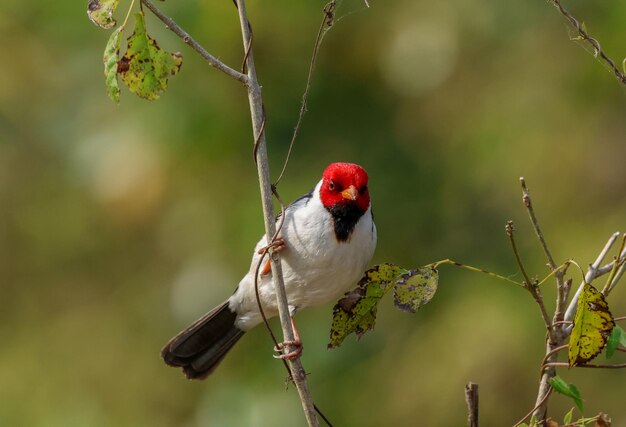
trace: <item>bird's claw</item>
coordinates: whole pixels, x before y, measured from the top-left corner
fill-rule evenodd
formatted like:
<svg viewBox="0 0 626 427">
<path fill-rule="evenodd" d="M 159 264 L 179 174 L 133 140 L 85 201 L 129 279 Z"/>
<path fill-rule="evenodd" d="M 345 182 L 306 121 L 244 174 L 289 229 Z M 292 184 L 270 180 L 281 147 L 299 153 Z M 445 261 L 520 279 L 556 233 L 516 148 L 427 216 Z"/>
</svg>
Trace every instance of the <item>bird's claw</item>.
<svg viewBox="0 0 626 427">
<path fill-rule="evenodd" d="M 279 252 L 285 249 L 286 245 L 284 239 L 278 236 L 275 240 L 268 245 L 258 250 L 258 254 L 263 255 L 271 248 L 275 251 Z M 271 270 L 271 262 L 268 258 L 261 272 L 261 276 L 268 275 Z"/>
<path fill-rule="evenodd" d="M 299 339 L 292 341 L 287 341 L 280 343 L 273 348 L 275 352 L 281 353 L 289 347 L 295 347 L 295 349 L 287 353 L 275 355 L 272 356 L 277 359 L 288 360 L 292 360 L 296 359 L 300 357 L 303 351 L 303 347 L 302 343 Z"/>
<path fill-rule="evenodd" d="M 258 254 L 263 254 L 269 250 L 271 247 L 275 251 L 279 252 L 285 249 L 286 248 L 286 244 L 283 238 L 279 237 L 278 236 L 275 240 L 268 245 L 263 247 L 258 250 Z"/>
</svg>

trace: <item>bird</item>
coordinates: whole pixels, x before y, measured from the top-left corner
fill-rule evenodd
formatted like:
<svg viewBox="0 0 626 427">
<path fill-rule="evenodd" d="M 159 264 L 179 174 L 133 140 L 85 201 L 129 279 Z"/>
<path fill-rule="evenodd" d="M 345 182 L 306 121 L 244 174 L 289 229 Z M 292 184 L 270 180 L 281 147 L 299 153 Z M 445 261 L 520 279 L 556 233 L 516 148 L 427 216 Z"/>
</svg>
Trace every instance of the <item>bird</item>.
<svg viewBox="0 0 626 427">
<path fill-rule="evenodd" d="M 272 248 L 280 251 L 285 288 L 296 341 L 285 343 L 274 350 L 280 351 L 287 345 L 297 349 L 278 357 L 285 358 L 298 357 L 303 349 L 293 321 L 293 316 L 301 309 L 320 305 L 336 300 L 353 286 L 360 279 L 373 256 L 377 241 L 377 233 L 373 218 L 368 185 L 368 175 L 363 167 L 353 163 L 337 162 L 327 166 L 314 189 L 296 200 L 284 209 L 284 221 Z M 268 239 L 264 235 L 255 247 L 249 269 L 230 298 L 207 313 L 171 339 L 162 349 L 161 356 L 167 365 L 181 368 L 188 379 L 204 379 L 213 372 L 229 351 L 245 333 L 263 321 L 255 289 L 255 275 L 257 279 L 259 299 L 265 315 L 268 319 L 279 314 L 269 259 L 260 269 L 260 259 L 268 248 Z M 283 219 L 278 215 L 277 224 Z"/>
</svg>

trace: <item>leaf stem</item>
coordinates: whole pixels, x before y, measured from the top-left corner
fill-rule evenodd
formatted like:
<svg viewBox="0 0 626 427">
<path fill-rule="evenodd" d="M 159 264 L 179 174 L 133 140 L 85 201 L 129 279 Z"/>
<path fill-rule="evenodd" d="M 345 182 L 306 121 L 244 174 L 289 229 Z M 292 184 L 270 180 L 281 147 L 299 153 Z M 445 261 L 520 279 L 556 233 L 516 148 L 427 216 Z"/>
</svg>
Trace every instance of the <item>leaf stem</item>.
<svg viewBox="0 0 626 427">
<path fill-rule="evenodd" d="M 488 275 L 493 277 L 516 285 L 524 288 L 524 285 L 507 277 L 498 274 L 482 269 L 468 265 L 457 262 L 451 259 L 445 259 L 427 265 L 424 267 L 429 267 L 437 269 L 441 265 L 451 265 L 471 271 L 480 273 Z"/>
<path fill-rule="evenodd" d="M 130 15 L 132 11 L 133 5 L 134 7 L 135 0 L 132 0 L 129 8 L 124 21 L 122 25 L 120 26 L 123 28 L 125 27 Z"/>
<path fill-rule="evenodd" d="M 616 276 L 619 269 L 623 267 L 624 263 L 620 262 L 621 254 L 623 253 L 626 242 L 626 234 L 624 234 L 622 240 L 619 250 L 617 254 L 614 258 L 613 267 L 605 285 L 602 290 L 602 294 L 606 296 L 610 293 L 610 291 L 614 285 L 612 286 L 614 279 L 616 279 L 615 282 L 616 284 L 621 276 L 622 272 L 619 277 Z"/>
</svg>

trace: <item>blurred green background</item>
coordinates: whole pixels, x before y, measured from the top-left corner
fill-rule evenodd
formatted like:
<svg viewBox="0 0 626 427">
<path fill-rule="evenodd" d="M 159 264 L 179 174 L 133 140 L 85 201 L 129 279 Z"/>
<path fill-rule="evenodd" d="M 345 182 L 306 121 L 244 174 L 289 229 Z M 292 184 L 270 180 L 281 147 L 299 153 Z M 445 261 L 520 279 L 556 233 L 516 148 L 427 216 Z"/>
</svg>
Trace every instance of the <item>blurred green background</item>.
<svg viewBox="0 0 626 427">
<path fill-rule="evenodd" d="M 190 382 L 160 361 L 159 349 L 177 331 L 229 295 L 248 266 L 251 249 L 263 231 L 246 96 L 243 87 L 213 69 L 148 14 L 148 29 L 165 49 L 182 51 L 186 61 L 159 102 L 142 101 L 123 89 L 121 106 L 106 98 L 100 59 L 109 33 L 93 26 L 86 16 L 86 2 L 3 0 L 0 6 L 0 45 L 4 58 L 0 73 L 0 426 L 293 426 L 303 424 L 295 390 L 285 391 L 283 366 L 271 358 L 271 343 L 262 327 L 248 334 L 207 382 Z M 281 190 L 288 201 L 311 189 L 328 163 L 341 160 L 360 163 L 368 169 L 380 242 L 373 262 L 391 261 L 410 268 L 448 257 L 520 279 L 504 233 L 506 219 L 516 221 L 519 246 L 531 275 L 544 275 L 547 270 L 521 201 L 518 176 L 526 176 L 547 239 L 559 261 L 572 257 L 584 265 L 591 263 L 611 232 L 625 228 L 626 92 L 592 55 L 572 41 L 563 17 L 545 1 L 474 0 L 449 2 L 375 1 L 368 11 L 362 1 L 346 0 L 321 51 L 307 115 Z M 440 289 L 434 300 L 415 316 L 397 312 L 384 300 L 375 331 L 332 351 L 326 351 L 332 306 L 301 312 L 297 321 L 306 346 L 303 359 L 317 403 L 337 426 L 461 426 L 466 420 L 463 386 L 470 380 L 479 383 L 482 426 L 511 425 L 534 405 L 545 336 L 537 307 L 522 289 L 475 274 L 443 266 Z M 255 32 L 255 54 L 268 114 L 267 136 L 274 174 L 283 160 L 297 113 L 323 2 L 281 0 L 249 3 L 249 12 Z M 213 53 L 237 68 L 242 52 L 237 15 L 231 1 L 169 2 L 159 5 Z M 561 370 L 561 375 L 581 389 L 587 415 L 607 411 L 618 425 L 626 425 L 625 371 Z M 578 2 L 568 5 L 618 62 L 626 55 L 624 2 Z M 614 315 L 626 315 L 626 286 L 620 286 L 611 298 Z M 550 409 L 559 419 L 574 404 L 560 396 L 552 396 Z M 551 284 L 543 290 L 551 309 L 554 293 Z M 118 15 L 122 20 L 130 1 L 122 1 Z"/>
</svg>

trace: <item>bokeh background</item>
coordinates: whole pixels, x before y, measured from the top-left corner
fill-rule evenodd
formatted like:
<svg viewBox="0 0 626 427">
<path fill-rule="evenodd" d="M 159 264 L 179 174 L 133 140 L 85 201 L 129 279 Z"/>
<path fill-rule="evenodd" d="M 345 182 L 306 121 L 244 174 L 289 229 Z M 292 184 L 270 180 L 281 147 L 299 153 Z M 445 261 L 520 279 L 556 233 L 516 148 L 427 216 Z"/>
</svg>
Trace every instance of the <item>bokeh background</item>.
<svg viewBox="0 0 626 427">
<path fill-rule="evenodd" d="M 0 188 L 0 426 L 303 426 L 295 390 L 285 390 L 283 366 L 272 359 L 271 343 L 262 327 L 248 334 L 207 382 L 190 382 L 160 361 L 159 350 L 168 338 L 211 307 L 227 298 L 248 266 L 251 249 L 263 231 L 246 96 L 243 87 L 211 68 L 148 13 L 148 29 L 165 49 L 182 51 L 186 62 L 159 102 L 142 101 L 123 89 L 121 105 L 114 105 L 105 94 L 101 57 L 109 32 L 94 27 L 86 17 L 86 2 L 2 0 L 0 14 Z M 504 233 L 506 219 L 516 221 L 519 246 L 531 274 L 542 276 L 547 270 L 521 201 L 518 176 L 525 175 L 548 241 L 557 259 L 591 263 L 611 232 L 625 229 L 626 91 L 594 57 L 574 42 L 563 18 L 545 1 L 472 0 L 448 2 L 372 1 L 369 11 L 361 1 L 346 0 L 322 49 L 303 128 L 280 191 L 289 201 L 313 187 L 327 163 L 340 160 L 362 163 L 369 171 L 380 242 L 373 262 L 391 261 L 410 268 L 448 257 L 520 279 Z M 340 349 L 326 351 L 332 305 L 304 311 L 297 319 L 306 347 L 303 360 L 316 401 L 337 426 L 460 426 L 466 421 L 463 387 L 469 380 L 479 383 L 481 423 L 486 426 L 511 425 L 533 406 L 545 338 L 537 307 L 522 289 L 473 273 L 442 267 L 440 289 L 434 300 L 416 315 L 400 313 L 384 300 L 375 330 L 358 341 L 350 337 Z M 256 37 L 255 54 L 268 114 L 267 136 L 274 174 L 283 160 L 298 110 L 323 1 L 253 1 L 248 6 Z M 237 67 L 243 53 L 235 10 L 230 1 L 161 3 L 161 6 L 214 54 Z M 625 371 L 561 370 L 561 376 L 580 387 L 587 415 L 607 411 L 618 425 L 626 425 Z M 625 31 L 626 3 L 577 1 L 568 5 L 618 62 L 626 55 Z M 620 286 L 611 299 L 615 315 L 626 315 L 626 286 Z M 562 396 L 551 398 L 551 413 L 559 419 L 573 404 Z M 550 284 L 543 291 L 551 308 L 554 294 Z M 130 1 L 122 1 L 117 16 L 122 20 Z"/>
</svg>

